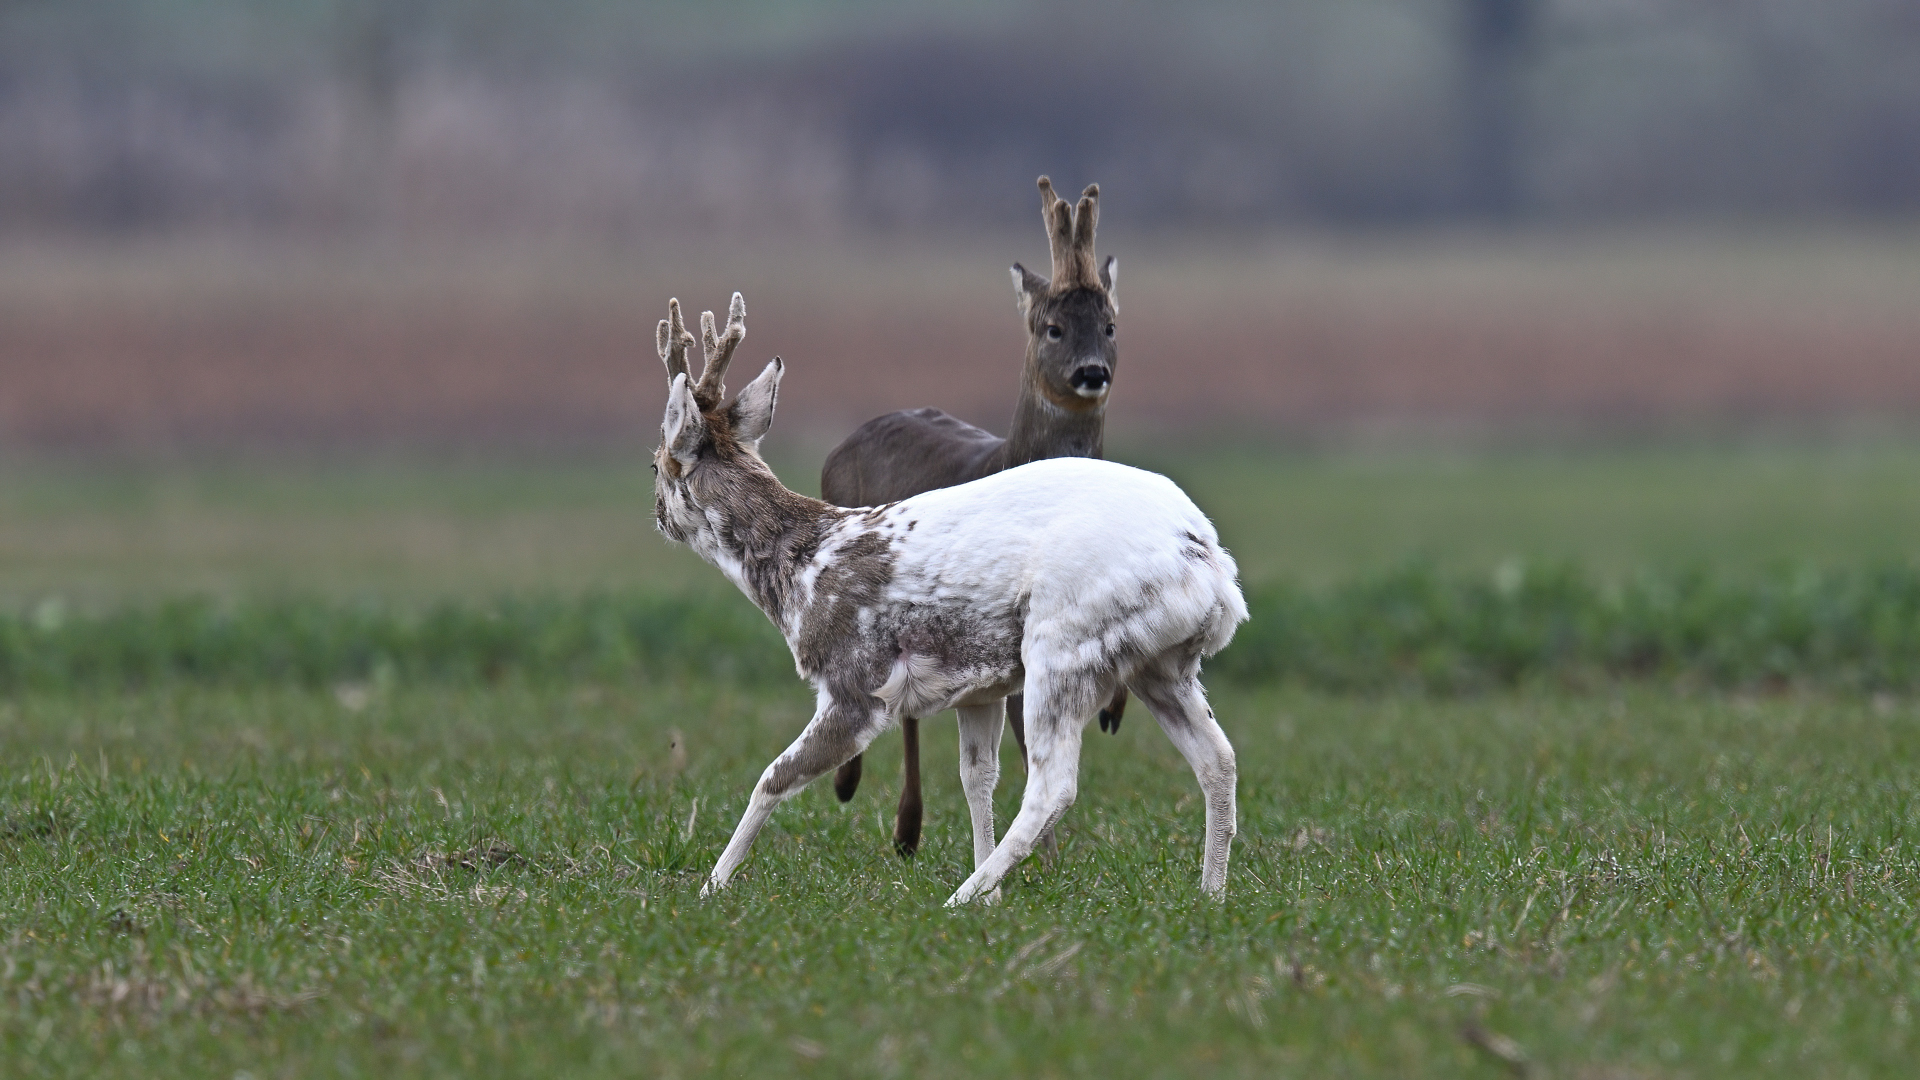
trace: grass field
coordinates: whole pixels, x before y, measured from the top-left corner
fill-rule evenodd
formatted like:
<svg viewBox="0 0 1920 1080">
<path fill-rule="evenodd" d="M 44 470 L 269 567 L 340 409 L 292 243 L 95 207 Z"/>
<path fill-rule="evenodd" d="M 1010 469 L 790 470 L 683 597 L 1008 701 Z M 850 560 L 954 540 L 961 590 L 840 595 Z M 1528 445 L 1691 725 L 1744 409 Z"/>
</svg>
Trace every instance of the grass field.
<svg viewBox="0 0 1920 1080">
<path fill-rule="evenodd" d="M 380 462 L 349 464 L 98 467 L 23 464 L 0 468 L 0 606 L 19 606 L 57 593 L 80 605 L 188 593 L 249 595 L 294 590 L 425 598 L 588 588 L 693 588 L 735 597 L 717 573 L 655 534 L 644 454 L 629 459 L 535 464 Z M 1510 558 L 1567 560 L 1612 577 L 1646 566 L 1694 565 L 1742 570 L 1787 563 L 1842 567 L 1914 559 L 1920 547 L 1920 444 L 1886 439 L 1875 442 L 1514 453 L 1280 453 L 1269 449 L 1187 450 L 1162 442 L 1119 443 L 1110 456 L 1171 474 L 1216 521 L 1249 582 L 1341 580 L 1420 558 L 1447 569 L 1488 573 Z M 820 453 L 791 449 L 774 460 L 785 482 L 798 491 L 816 491 Z"/>
<path fill-rule="evenodd" d="M 1199 789 L 1143 711 L 1115 739 L 1091 734 L 1058 862 L 1023 866 L 996 909 L 942 911 L 967 862 L 950 721 L 928 725 L 929 844 L 907 863 L 886 842 L 898 754 L 883 740 L 859 798 L 842 807 L 822 784 L 781 808 L 733 891 L 707 903 L 695 897 L 756 776 L 810 712 L 802 684 L 632 677 L 567 680 L 385 678 L 336 686 L 193 683 L 8 692 L 0 709 L 0 1074 L 26 1076 L 840 1075 L 1903 1076 L 1920 959 L 1920 705 L 1907 693 L 1713 692 L 1635 680 L 1451 695 L 1326 693 L 1214 679 L 1213 702 L 1241 757 L 1241 830 L 1227 903 L 1198 901 Z M 19 467 L 0 476 L 0 596 L 28 612 L 53 595 L 94 610 L 179 595 L 262 596 L 288 591 L 421 602 L 614 586 L 745 603 L 649 532 L 643 470 L 623 465 L 131 469 Z M 1458 575 L 1498 575 L 1508 559 L 1572 560 L 1602 579 L 1650 568 L 1910 565 L 1920 544 L 1920 451 L 1884 446 L 1423 456 L 1135 453 L 1184 480 L 1258 582 L 1340 583 L 1417 557 Z M 1005 747 L 1001 822 L 1018 800 L 1020 766 Z"/>
<path fill-rule="evenodd" d="M 744 697 L 715 686 L 397 691 L 352 712 L 331 695 L 281 691 L 23 699 L 0 715 L 7 751 L 0 1029 L 10 1076 L 692 1075 L 762 1071 L 831 1075 L 1498 1075 L 1523 1057 L 1544 1076 L 1899 1075 L 1911 1060 L 1909 1004 L 1920 988 L 1918 711 L 1904 702 L 1690 699 L 1640 692 L 1577 698 L 1507 696 L 1464 702 L 1219 693 L 1215 705 L 1242 754 L 1242 824 L 1228 903 L 1196 898 L 1200 809 L 1193 781 L 1149 723 L 1091 741 L 1058 863 L 1018 871 L 998 908 L 948 913 L 939 904 L 965 874 L 964 817 L 945 725 L 932 727 L 930 846 L 911 864 L 891 855 L 882 821 L 892 756 L 878 753 L 867 792 L 843 808 L 821 784 L 782 809 L 732 892 L 704 903 L 695 894 L 757 771 L 805 717 L 805 693 Z"/>
</svg>

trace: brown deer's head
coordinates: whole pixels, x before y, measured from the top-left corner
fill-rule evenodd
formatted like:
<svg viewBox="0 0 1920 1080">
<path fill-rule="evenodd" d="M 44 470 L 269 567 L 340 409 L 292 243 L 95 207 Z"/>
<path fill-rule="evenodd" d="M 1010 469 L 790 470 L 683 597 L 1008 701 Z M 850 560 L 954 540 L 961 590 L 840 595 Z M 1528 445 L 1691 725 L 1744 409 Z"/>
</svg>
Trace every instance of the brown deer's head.
<svg viewBox="0 0 1920 1080">
<path fill-rule="evenodd" d="M 725 331 L 717 332 L 713 312 L 702 314 L 704 366 L 697 383 L 688 371 L 687 350 L 695 340 L 684 324 L 677 298 L 669 302 L 669 318 L 658 323 L 657 349 L 671 381 L 662 427 L 662 441 L 654 456 L 657 527 L 671 539 L 686 543 L 708 523 L 702 509 L 737 485 L 740 466 L 765 472 L 757 450 L 771 423 L 784 364 L 777 357 L 729 404 L 723 406 L 725 372 L 745 334 L 743 297 L 737 291 L 732 297 Z"/>
<path fill-rule="evenodd" d="M 1095 411 L 1106 403 L 1117 356 L 1113 286 L 1116 262 L 1111 256 L 1096 268 L 1094 243 L 1098 212 L 1098 184 L 1087 186 L 1076 207 L 1056 195 L 1048 177 L 1039 177 L 1043 216 L 1050 240 L 1052 275 L 1044 278 L 1015 263 L 1011 273 L 1029 329 L 1028 377 L 1053 405 L 1075 412 Z"/>
</svg>

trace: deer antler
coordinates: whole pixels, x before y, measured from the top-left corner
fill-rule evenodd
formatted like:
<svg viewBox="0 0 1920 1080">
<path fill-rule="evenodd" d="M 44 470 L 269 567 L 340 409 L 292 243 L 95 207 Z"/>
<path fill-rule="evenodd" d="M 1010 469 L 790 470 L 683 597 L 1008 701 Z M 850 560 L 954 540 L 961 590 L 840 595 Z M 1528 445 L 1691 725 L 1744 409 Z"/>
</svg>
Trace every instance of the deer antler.
<svg viewBox="0 0 1920 1080">
<path fill-rule="evenodd" d="M 678 301 L 675 297 L 669 301 L 669 319 L 661 320 L 657 326 L 656 341 L 658 353 L 667 370 L 670 383 L 676 376 L 688 373 L 687 350 L 694 342 L 693 336 L 685 327 Z"/>
<path fill-rule="evenodd" d="M 711 311 L 703 312 L 701 318 L 704 367 L 693 393 L 702 410 L 716 408 L 725 396 L 724 375 L 745 333 L 743 296 L 736 291 L 730 300 L 728 320 L 724 332 L 716 333 L 715 317 Z"/>
<path fill-rule="evenodd" d="M 1048 177 L 1041 176 L 1038 183 L 1042 201 L 1043 221 L 1049 236 L 1052 264 L 1051 284 L 1055 290 L 1076 287 L 1101 288 L 1096 274 L 1093 247 L 1098 214 L 1098 184 L 1090 185 L 1084 190 L 1077 207 L 1058 197 Z"/>
<path fill-rule="evenodd" d="M 1088 185 L 1083 191 L 1076 210 L 1073 243 L 1076 255 L 1084 272 L 1091 278 L 1094 265 L 1093 247 L 1098 216 L 1099 189 L 1097 183 Z"/>
</svg>

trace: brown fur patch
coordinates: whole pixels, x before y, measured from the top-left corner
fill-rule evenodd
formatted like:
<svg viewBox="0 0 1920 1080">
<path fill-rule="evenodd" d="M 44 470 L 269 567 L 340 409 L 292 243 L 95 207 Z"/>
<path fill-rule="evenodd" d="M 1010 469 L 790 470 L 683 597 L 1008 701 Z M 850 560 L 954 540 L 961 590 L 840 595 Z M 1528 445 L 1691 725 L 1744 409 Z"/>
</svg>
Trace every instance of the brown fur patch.
<svg viewBox="0 0 1920 1080">
<path fill-rule="evenodd" d="M 821 572 L 813 585 L 813 602 L 804 616 L 793 647 L 802 670 L 813 675 L 834 666 L 835 652 L 860 639 L 859 613 L 862 608 L 878 613 L 885 588 L 892 580 L 895 560 L 890 539 L 878 531 L 868 531 L 839 546 L 833 564 Z M 891 649 L 882 649 L 883 655 L 861 657 L 858 668 L 839 672 L 855 681 L 861 695 L 883 684 L 887 665 L 891 662 Z"/>
</svg>

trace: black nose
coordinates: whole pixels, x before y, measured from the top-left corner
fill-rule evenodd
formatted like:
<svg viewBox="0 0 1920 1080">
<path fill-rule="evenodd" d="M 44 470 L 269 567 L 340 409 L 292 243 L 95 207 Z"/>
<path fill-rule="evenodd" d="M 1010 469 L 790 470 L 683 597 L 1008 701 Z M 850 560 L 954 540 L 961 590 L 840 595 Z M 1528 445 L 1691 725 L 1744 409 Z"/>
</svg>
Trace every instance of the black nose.
<svg viewBox="0 0 1920 1080">
<path fill-rule="evenodd" d="M 1103 365 L 1086 365 L 1077 369 L 1070 378 L 1070 384 L 1077 389 L 1097 391 L 1107 386 L 1111 377 L 1109 369 Z"/>
</svg>

